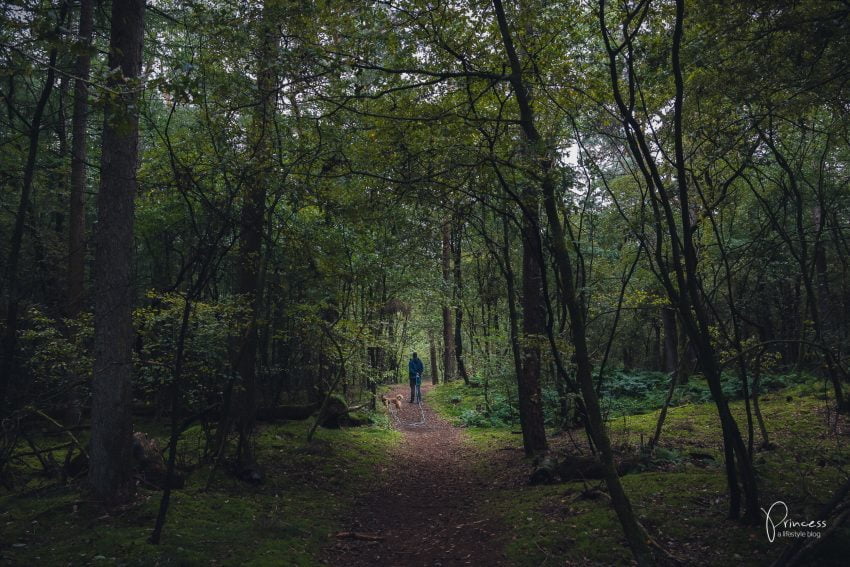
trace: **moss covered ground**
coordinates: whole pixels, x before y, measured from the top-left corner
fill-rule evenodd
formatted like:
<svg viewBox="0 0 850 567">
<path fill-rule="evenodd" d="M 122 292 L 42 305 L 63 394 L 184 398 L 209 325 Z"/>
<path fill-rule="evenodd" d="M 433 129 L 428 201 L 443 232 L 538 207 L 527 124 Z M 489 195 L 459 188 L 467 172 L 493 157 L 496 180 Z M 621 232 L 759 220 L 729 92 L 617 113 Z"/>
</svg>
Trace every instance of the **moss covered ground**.
<svg viewBox="0 0 850 567">
<path fill-rule="evenodd" d="M 767 565 L 780 553 L 785 541 L 768 542 L 764 524 L 746 525 L 727 519 L 728 501 L 722 458 L 719 420 L 713 403 L 699 403 L 670 408 L 657 452 L 636 471 L 621 478 L 637 515 L 658 542 L 689 565 Z M 466 427 L 466 439 L 474 446 L 491 450 L 492 460 L 485 465 L 494 477 L 521 478 L 516 482 L 496 482 L 495 492 L 482 505 L 482 513 L 497 515 L 511 530 L 505 550 L 514 565 L 630 565 L 632 561 L 616 517 L 607 500 L 601 480 L 532 487 L 523 482 L 532 469 L 532 461 L 522 458 L 519 426 L 508 427 Z M 842 418 L 836 419 L 828 392 L 816 381 L 765 394 L 761 406 L 774 450 L 758 450 L 759 436 L 755 429 L 756 463 L 763 507 L 782 499 L 788 506 L 791 519 L 813 518 L 819 508 L 846 477 L 845 467 L 850 459 L 850 428 Z M 655 430 L 658 411 L 609 419 L 609 431 L 618 454 L 637 454 Z M 428 399 L 442 416 L 459 424 L 463 416 L 483 403 L 481 390 L 454 382 L 434 389 Z M 850 552 L 850 530 L 843 528 L 826 540 L 810 561 L 819 565 L 845 565 Z M 588 452 L 582 430 L 549 433 L 555 453 Z M 740 400 L 731 405 L 746 438 L 746 408 Z"/>
<path fill-rule="evenodd" d="M 399 434 L 385 425 L 335 430 L 319 429 L 311 445 L 304 444 L 309 421 L 262 426 L 258 438 L 258 459 L 266 476 L 264 483 L 254 486 L 241 482 L 222 472 L 216 472 L 207 486 L 211 470 L 200 467 L 189 476 L 186 488 L 174 491 L 161 545 L 155 546 L 147 542 L 155 520 L 161 494 L 150 487 L 139 486 L 136 500 L 122 509 L 107 511 L 90 500 L 81 483 L 63 484 L 18 470 L 18 480 L 27 482 L 12 493 L 0 493 L 0 563 L 15 565 L 81 565 L 104 564 L 133 565 L 316 565 L 330 534 L 341 527 L 339 522 L 348 516 L 358 494 L 368 487 L 391 448 L 398 442 Z M 182 449 L 189 451 L 193 442 L 191 430 L 182 441 Z M 150 423 L 147 431 L 165 429 Z"/>
<path fill-rule="evenodd" d="M 120 510 L 106 511 L 90 499 L 81 483 L 64 484 L 37 474 L 39 464 L 29 456 L 16 465 L 17 490 L 0 494 L 0 563 L 15 565 L 319 565 L 329 538 L 351 514 L 358 496 L 375 487 L 381 469 L 400 437 L 384 417 L 381 425 L 337 430 L 319 429 L 312 445 L 304 442 L 309 421 L 262 426 L 258 438 L 259 460 L 266 474 L 265 482 L 253 487 L 223 472 L 196 467 L 183 490 L 176 490 L 161 545 L 147 544 L 159 502 L 159 491 L 140 484 L 136 500 Z M 658 542 L 689 565 L 765 565 L 780 552 L 784 542 L 768 542 L 763 524 L 745 525 L 726 519 L 728 505 L 716 409 L 709 403 L 687 403 L 670 409 L 658 450 L 622 479 L 637 515 Z M 495 517 L 506 530 L 503 540 L 508 560 L 513 565 L 630 565 L 631 557 L 601 483 L 593 480 L 534 487 L 525 484 L 534 464 L 523 457 L 518 425 L 498 427 L 465 427 L 463 438 L 470 445 L 469 457 L 486 485 L 472 517 Z M 761 401 L 774 450 L 759 450 L 757 431 L 755 457 L 763 506 L 783 499 L 793 519 L 809 519 L 843 479 L 850 457 L 847 421 L 834 415 L 828 391 L 815 381 L 767 393 Z M 449 421 L 462 425 L 487 405 L 481 387 L 471 388 L 453 382 L 430 390 L 425 401 Z M 620 457 L 635 455 L 653 434 L 659 412 L 612 417 L 608 423 L 614 446 Z M 825 541 L 812 561 L 820 566 L 843 565 L 850 554 L 850 533 L 844 528 Z M 583 431 L 549 431 L 554 453 L 588 453 Z M 180 444 L 181 453 L 190 463 L 199 447 L 200 431 L 188 430 Z M 149 423 L 137 427 L 163 440 L 166 430 L 161 424 Z M 740 424 L 745 427 L 745 405 L 739 400 L 731 404 Z"/>
</svg>

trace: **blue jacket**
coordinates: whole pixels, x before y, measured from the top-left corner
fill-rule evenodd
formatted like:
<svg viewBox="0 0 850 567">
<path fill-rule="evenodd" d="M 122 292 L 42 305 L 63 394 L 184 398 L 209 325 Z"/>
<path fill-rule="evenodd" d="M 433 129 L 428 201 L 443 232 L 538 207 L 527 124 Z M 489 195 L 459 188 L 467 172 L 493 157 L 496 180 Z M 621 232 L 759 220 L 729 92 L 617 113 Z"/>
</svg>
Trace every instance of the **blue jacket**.
<svg viewBox="0 0 850 567">
<path fill-rule="evenodd" d="M 411 358 L 408 365 L 409 375 L 411 379 L 417 376 L 422 374 L 424 370 L 424 366 L 422 360 L 418 358 Z"/>
</svg>

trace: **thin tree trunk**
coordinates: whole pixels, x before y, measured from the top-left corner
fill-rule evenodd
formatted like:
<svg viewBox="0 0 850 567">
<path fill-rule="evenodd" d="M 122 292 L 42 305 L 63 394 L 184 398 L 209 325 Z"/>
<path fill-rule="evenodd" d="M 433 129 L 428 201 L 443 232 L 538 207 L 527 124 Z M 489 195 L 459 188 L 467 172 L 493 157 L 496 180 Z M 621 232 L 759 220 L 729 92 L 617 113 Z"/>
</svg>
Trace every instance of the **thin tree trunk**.
<svg viewBox="0 0 850 567">
<path fill-rule="evenodd" d="M 674 309 L 670 307 L 662 307 L 661 314 L 663 329 L 663 351 L 664 355 L 663 362 L 663 370 L 668 373 L 672 373 L 674 381 L 678 379 L 679 358 L 678 354 L 678 333 L 676 319 L 676 313 Z"/>
<path fill-rule="evenodd" d="M 652 453 L 659 442 L 668 410 L 670 404 L 674 395 L 677 383 L 677 375 L 678 373 L 675 368 L 669 372 L 670 378 L 670 382 L 667 393 L 656 424 L 656 428 L 653 436 L 648 444 L 648 449 L 649 453 Z"/>
<path fill-rule="evenodd" d="M 443 378 L 446 383 L 456 378 L 453 320 L 451 310 L 446 299 L 442 309 L 443 335 Z M 451 287 L 451 256 L 450 233 L 450 223 L 446 222 L 441 226 L 442 246 L 442 272 L 444 288 L 447 294 Z"/>
<path fill-rule="evenodd" d="M 684 154 L 682 115 L 684 95 L 684 80 L 679 56 L 683 32 L 684 0 L 675 0 L 676 13 L 671 53 L 671 65 L 674 77 L 673 126 L 675 147 L 676 187 L 675 204 L 656 163 L 657 157 L 633 111 L 634 91 L 628 90 L 630 98 L 627 102 L 620 87 L 621 77 L 617 62 L 619 50 L 612 46 L 606 22 L 605 0 L 599 0 L 599 22 L 607 53 L 611 85 L 630 151 L 650 193 L 649 201 L 654 217 L 655 244 L 653 248 L 660 281 L 679 314 L 680 319 L 697 353 L 701 371 L 705 376 L 717 408 L 722 427 L 727 478 L 730 494 L 729 517 L 734 518 L 739 516 L 741 490 L 739 475 L 743 487 L 746 504 L 745 521 L 756 521 L 759 514 L 757 488 L 753 467 L 736 421 L 731 413 L 720 383 L 720 368 L 712 341 L 706 296 L 699 277 L 697 252 L 693 236 L 695 230 L 689 204 L 688 175 Z M 626 29 L 627 41 L 633 41 L 634 35 Z M 669 244 L 669 259 L 664 252 L 666 240 Z"/>
<path fill-rule="evenodd" d="M 763 351 L 760 350 L 755 361 L 755 366 L 753 370 L 753 377 L 752 392 L 751 392 L 753 407 L 756 418 L 762 438 L 761 448 L 766 449 L 772 448 L 772 444 L 770 443 L 768 431 L 762 414 L 760 408 L 759 400 L 760 392 L 761 362 Z"/>
<path fill-rule="evenodd" d="M 543 141 L 535 125 L 534 114 L 529 102 L 520 64 L 502 5 L 501 0 L 493 0 L 499 29 L 510 65 L 511 72 L 510 79 L 519 108 L 519 121 L 525 137 L 536 155 L 532 156 L 539 165 L 541 177 L 540 183 L 553 244 L 554 257 L 562 278 L 563 294 L 571 322 L 571 332 L 575 349 L 576 373 L 584 400 L 595 443 L 599 449 L 603 473 L 613 505 L 623 528 L 627 540 L 635 558 L 640 565 L 655 565 L 655 560 L 647 541 L 649 537 L 637 521 L 619 478 L 613 460 L 613 453 L 603 420 L 592 378 L 592 370 L 586 343 L 584 313 L 573 283 L 574 274 L 557 208 L 551 158 L 543 147 Z"/>
<path fill-rule="evenodd" d="M 139 73 L 141 69 L 145 0 L 113 0 L 110 38 L 109 69 L 121 69 L 109 79 L 109 85 L 122 93 L 114 102 L 105 108 L 102 147 L 100 188 L 97 201 L 98 219 L 94 276 L 94 353 L 92 398 L 90 467 L 88 481 L 98 497 L 111 504 L 127 501 L 132 493 L 132 423 L 130 410 L 133 367 L 132 362 L 133 338 L 132 312 L 134 296 L 132 286 L 134 199 L 137 186 Z"/>
<path fill-rule="evenodd" d="M 672 64 L 676 86 L 676 93 L 674 101 L 674 123 L 675 157 L 682 238 L 682 251 L 684 262 L 684 271 L 679 273 L 680 315 L 690 323 L 686 325 L 697 349 L 700 366 L 705 375 L 720 418 L 723 434 L 727 474 L 730 485 L 730 517 L 737 517 L 739 493 L 737 482 L 739 476 L 742 484 L 745 507 L 744 521 L 757 522 L 759 514 L 756 480 L 751 459 L 745 445 L 736 421 L 731 412 L 721 385 L 721 371 L 711 336 L 709 318 L 706 308 L 707 300 L 701 286 L 697 266 L 698 260 L 693 236 L 694 228 L 690 216 L 689 197 L 682 128 L 682 110 L 684 91 L 684 82 L 679 56 L 684 14 L 684 0 L 676 0 L 676 24 L 673 36 Z"/>
<path fill-rule="evenodd" d="M 458 225 L 455 230 L 453 251 L 454 259 L 454 285 L 455 311 L 454 340 L 455 359 L 459 375 L 467 386 L 469 385 L 469 379 L 463 359 L 463 346 L 462 333 L 463 311 L 463 286 L 461 261 L 462 251 L 461 247 L 463 227 L 461 221 L 457 221 Z"/>
<path fill-rule="evenodd" d="M 513 357 L 516 377 L 518 384 L 523 373 L 522 364 L 522 356 L 519 337 L 519 320 L 516 305 L 516 291 L 515 278 L 511 261 L 510 234 L 510 222 L 506 216 L 503 216 L 503 243 L 502 250 L 504 257 L 504 268 L 507 294 L 506 299 L 508 305 L 509 323 L 509 335 L 511 350 Z"/>
<path fill-rule="evenodd" d="M 55 44 L 49 51 L 45 80 L 31 120 L 28 135 L 29 143 L 22 181 L 21 194 L 15 218 L 6 266 L 8 286 L 6 292 L 6 319 L 0 356 L 0 410 L 5 404 L 9 386 L 17 374 L 15 357 L 17 346 L 18 322 L 18 313 L 21 291 L 18 270 L 26 218 L 30 207 L 31 194 L 36 167 L 43 114 L 53 90 L 55 81 L 55 70 L 58 54 L 58 49 Z M 59 18 L 53 31 L 54 40 L 58 40 L 69 6 L 68 2 L 62 2 Z"/>
<path fill-rule="evenodd" d="M 72 132 L 71 185 L 69 215 L 68 270 L 66 315 L 71 318 L 76 317 L 82 309 L 84 293 L 85 239 L 85 196 L 87 181 L 86 170 L 87 148 L 88 82 L 89 77 L 91 56 L 90 51 L 93 27 L 93 0 L 80 0 L 80 10 L 78 36 L 78 47 L 80 51 L 75 62 L 74 100 L 72 119 Z"/>
<path fill-rule="evenodd" d="M 177 342 L 171 388 L 171 425 L 169 449 L 167 463 L 166 478 L 154 529 L 149 541 L 154 544 L 159 544 L 162 530 L 164 526 L 169 506 L 176 460 L 177 445 L 180 433 L 179 429 L 180 399 L 180 383 L 182 372 L 185 344 L 187 335 L 192 306 L 191 292 L 184 297 L 184 306 L 181 319 L 181 324 Z"/>
</svg>

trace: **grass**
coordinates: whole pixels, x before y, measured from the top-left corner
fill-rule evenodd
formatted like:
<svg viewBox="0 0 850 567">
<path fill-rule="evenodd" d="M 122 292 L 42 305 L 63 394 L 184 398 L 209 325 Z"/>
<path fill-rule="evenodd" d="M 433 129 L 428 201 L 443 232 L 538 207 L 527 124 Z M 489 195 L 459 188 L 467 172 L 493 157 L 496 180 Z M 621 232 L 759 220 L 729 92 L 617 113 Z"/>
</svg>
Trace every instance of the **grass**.
<svg viewBox="0 0 850 567">
<path fill-rule="evenodd" d="M 440 406 L 443 417 L 456 425 L 467 427 L 503 427 L 519 424 L 515 384 L 509 384 L 510 380 L 491 380 L 486 391 L 483 385 L 469 389 L 460 380 L 442 384 L 431 393 Z M 667 395 L 670 377 L 664 372 L 614 370 L 606 372 L 601 384 L 601 404 L 604 416 L 611 418 L 645 414 L 661 407 Z M 788 373 L 762 376 L 761 391 L 767 395 L 788 389 L 813 393 L 822 389 L 824 383 L 807 374 Z M 672 407 L 711 403 L 712 397 L 705 379 L 695 374 L 686 383 L 677 385 L 671 400 Z M 546 384 L 541 391 L 546 425 L 555 426 L 561 422 L 559 396 L 554 386 Z M 723 391 L 729 400 L 738 400 L 743 398 L 742 386 L 738 377 L 731 374 L 724 374 L 721 381 Z"/>
<path fill-rule="evenodd" d="M 621 477 L 637 516 L 659 543 L 692 565 L 765 565 L 778 555 L 786 542 L 768 542 L 763 524 L 748 526 L 727 520 L 728 498 L 723 466 L 720 428 L 716 408 L 712 403 L 688 403 L 669 409 L 656 457 L 647 470 Z M 516 565 L 630 565 L 632 560 L 617 519 L 606 498 L 593 489 L 605 488 L 599 480 L 532 487 L 514 483 L 498 489 L 482 503 L 480 513 L 498 517 L 511 530 L 505 547 L 510 561 Z M 830 413 L 831 401 L 822 384 L 809 381 L 763 395 L 761 405 L 774 450 L 755 453 L 761 503 L 787 502 L 791 519 L 811 519 L 846 476 L 841 471 L 850 461 L 850 445 L 846 444 L 847 424 Z M 622 415 L 609 419 L 609 432 L 617 452 L 636 453 L 655 431 L 658 410 L 636 415 Z M 462 384 L 452 383 L 432 389 L 429 400 L 443 417 L 461 424 L 463 413 L 481 402 L 480 389 L 465 389 Z M 510 431 L 516 427 L 465 428 L 470 443 L 491 454 L 507 447 L 521 447 L 521 438 Z M 813 564 L 840 565 L 850 553 L 850 530 L 842 528 L 821 546 Z M 740 427 L 746 428 L 746 408 L 740 399 L 730 404 Z M 549 435 L 557 452 L 575 451 L 564 435 Z M 532 467 L 514 464 L 514 475 L 528 474 Z M 572 436 L 581 444 L 584 434 L 577 430 Z M 761 440 L 756 427 L 755 446 Z M 692 454 L 712 456 L 693 459 Z"/>
<path fill-rule="evenodd" d="M 430 390 L 428 399 L 432 406 L 442 418 L 455 425 L 466 425 L 465 417 L 474 412 L 481 413 L 485 411 L 486 403 L 483 387 L 466 387 L 462 381 L 454 381 L 447 383 L 441 383 Z"/>
<path fill-rule="evenodd" d="M 209 470 L 199 468 L 189 478 L 185 488 L 174 492 L 161 545 L 154 546 L 147 543 L 157 513 L 160 493 L 140 486 L 136 500 L 124 509 L 107 514 L 101 507 L 91 502 L 80 484 L 63 485 L 33 478 L 25 490 L 0 496 L 0 562 L 15 565 L 60 565 L 97 563 L 131 565 L 189 565 L 203 563 L 221 565 L 317 565 L 328 535 L 340 527 L 339 522 L 351 510 L 356 495 L 367 487 L 400 435 L 388 428 L 377 426 L 337 430 L 319 429 L 310 447 L 303 444 L 309 422 L 294 422 L 262 427 L 258 437 L 258 459 L 267 475 L 264 483 L 254 487 L 217 472 L 209 491 L 205 491 Z"/>
<path fill-rule="evenodd" d="M 357 494 L 367 489 L 400 435 L 387 427 L 385 415 L 381 426 L 319 431 L 313 445 L 303 445 L 309 421 L 262 427 L 258 437 L 259 459 L 268 477 L 262 485 L 250 486 L 218 472 L 206 492 L 207 469 L 196 470 L 183 490 L 176 491 L 160 547 L 147 544 L 159 502 L 159 493 L 140 486 L 138 499 L 129 506 L 108 515 L 89 500 L 79 484 L 60 485 L 23 470 L 17 472 L 30 481 L 16 493 L 0 495 L 0 562 L 15 565 L 119 564 L 128 565 L 187 565 L 206 563 L 221 565 L 318 565 L 329 534 L 342 527 L 338 521 L 351 511 Z M 640 471 L 621 478 L 637 516 L 659 543 L 692 565 L 764 565 L 777 556 L 784 542 L 768 543 L 763 525 L 745 526 L 726 519 L 728 503 L 717 414 L 712 403 L 686 403 L 670 409 L 655 458 Z M 522 484 L 532 465 L 521 457 L 521 439 L 514 426 L 465 428 L 465 436 L 479 472 L 497 481 L 482 497 L 477 512 L 480 517 L 496 516 L 506 528 L 505 551 L 513 565 L 629 565 L 632 561 L 617 520 L 596 480 L 532 487 Z M 850 459 L 846 422 L 832 416 L 829 392 L 817 383 L 802 383 L 763 395 L 761 405 L 775 449 L 755 453 L 762 506 L 781 499 L 788 504 L 791 519 L 811 519 L 843 478 Z M 428 401 L 444 418 L 459 424 L 484 404 L 482 388 L 467 388 L 455 381 L 429 390 Z M 621 415 L 608 420 L 613 445 L 620 454 L 635 454 L 654 432 L 658 410 L 636 415 Z M 844 528 L 823 544 L 814 562 L 823 565 L 840 565 L 850 552 L 850 533 Z M 550 440 L 558 453 L 576 450 L 568 436 L 551 431 Z M 735 400 L 730 406 L 742 428 L 746 422 L 744 403 Z M 188 431 L 180 447 L 190 455 L 199 432 Z M 145 429 L 161 439 L 166 430 L 151 423 Z M 580 446 L 584 439 L 580 430 L 571 435 Z"/>
</svg>

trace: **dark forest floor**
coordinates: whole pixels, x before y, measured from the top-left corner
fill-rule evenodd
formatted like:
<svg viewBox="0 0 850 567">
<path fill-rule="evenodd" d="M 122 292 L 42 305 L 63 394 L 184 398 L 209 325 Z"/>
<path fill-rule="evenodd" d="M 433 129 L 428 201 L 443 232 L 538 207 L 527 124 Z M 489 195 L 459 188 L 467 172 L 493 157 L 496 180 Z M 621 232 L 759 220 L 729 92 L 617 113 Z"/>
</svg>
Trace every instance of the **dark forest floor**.
<svg viewBox="0 0 850 567">
<path fill-rule="evenodd" d="M 333 430 L 319 429 L 312 444 L 304 443 L 310 421 L 262 425 L 258 434 L 258 458 L 267 474 L 264 484 L 252 487 L 223 472 L 195 466 L 185 488 L 175 492 L 161 546 L 147 544 L 159 501 L 159 491 L 140 482 L 136 500 L 119 510 L 107 510 L 90 499 L 82 481 L 64 483 L 44 476 L 31 456 L 16 461 L 16 491 L 0 493 L 0 565 L 98 565 L 419 566 L 580 566 L 633 565 L 632 559 L 600 481 L 588 480 L 541 486 L 526 485 L 534 465 L 523 456 L 518 427 L 462 428 L 455 422 L 465 410 L 481 405 L 481 390 L 454 383 L 425 389 L 422 409 L 405 401 L 396 416 L 376 415 L 377 425 Z M 656 540 L 691 566 L 769 565 L 787 541 L 768 542 L 763 524 L 745 525 L 725 519 L 728 505 L 716 411 L 711 404 L 685 404 L 670 410 L 659 450 L 638 470 L 622 478 L 636 514 Z M 776 449 L 756 452 L 762 505 L 781 500 L 787 503 L 791 520 L 809 520 L 843 480 L 850 465 L 850 423 L 831 412 L 834 405 L 824 389 L 812 385 L 764 395 L 761 406 Z M 609 426 L 615 449 L 621 457 L 633 454 L 654 429 L 657 412 L 611 419 Z M 837 531 L 807 563 L 824 567 L 849 564 L 850 529 Z M 553 454 L 589 454 L 581 431 L 551 433 L 550 441 Z M 200 431 L 188 430 L 179 450 L 189 464 L 202 436 Z M 166 429 L 161 423 L 138 423 L 137 427 L 163 440 Z M 742 403 L 735 402 L 732 409 L 744 424 Z M 391 393 L 409 394 L 406 386 L 395 386 Z M 47 434 L 38 444 L 56 442 Z"/>
</svg>

